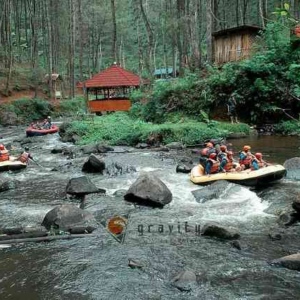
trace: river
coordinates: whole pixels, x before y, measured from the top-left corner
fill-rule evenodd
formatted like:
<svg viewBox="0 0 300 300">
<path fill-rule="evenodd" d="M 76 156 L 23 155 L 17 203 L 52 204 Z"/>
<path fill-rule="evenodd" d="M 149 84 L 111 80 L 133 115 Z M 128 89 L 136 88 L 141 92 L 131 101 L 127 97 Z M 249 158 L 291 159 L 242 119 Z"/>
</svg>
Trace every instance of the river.
<svg viewBox="0 0 300 300">
<path fill-rule="evenodd" d="M 98 175 L 88 175 L 96 185 L 107 190 L 106 195 L 88 195 L 86 209 L 94 214 L 100 225 L 93 237 L 82 239 L 17 245 L 0 249 L 0 299 L 44 300 L 65 299 L 190 299 L 300 299 L 300 273 L 269 265 L 270 260 L 298 252 L 300 245 L 299 225 L 284 229 L 277 224 L 278 213 L 290 206 L 291 200 L 300 190 L 300 183 L 286 179 L 263 190 L 252 190 L 242 186 L 225 198 L 213 200 L 202 204 L 196 202 L 191 191 L 201 188 L 189 182 L 188 175 L 175 173 L 178 158 L 188 155 L 185 151 L 167 153 L 136 149 L 116 147 L 117 153 L 107 153 L 104 160 L 135 166 L 139 172 L 113 177 Z M 50 154 L 51 149 L 57 146 L 71 146 L 60 141 L 58 134 L 35 139 L 28 145 L 33 156 L 43 167 L 32 164 L 21 172 L 2 174 L 6 177 L 18 182 L 17 188 L 0 194 L 0 227 L 39 226 L 47 212 L 57 205 L 64 203 L 77 203 L 66 198 L 65 189 L 68 179 L 82 175 L 81 168 L 86 156 L 80 155 L 72 160 L 61 154 Z M 154 172 L 173 192 L 173 201 L 162 209 L 139 208 L 126 204 L 122 197 L 114 194 L 117 190 L 128 189 L 142 171 Z M 250 144 L 255 152 L 263 152 L 266 160 L 282 164 L 288 158 L 298 156 L 300 139 L 293 137 L 262 136 L 230 141 L 236 154 L 246 144 Z M 238 228 L 241 234 L 241 250 L 234 248 L 230 243 L 198 236 L 192 232 L 188 234 L 183 233 L 184 222 L 201 226 L 208 221 L 215 221 L 221 224 Z M 121 244 L 115 240 L 102 225 L 113 215 L 121 215 L 128 219 L 126 234 Z M 171 284 L 171 279 L 183 270 L 193 270 L 197 276 L 197 284 L 188 292 L 180 291 Z M 1 128 L 1 142 L 15 146 L 17 152 L 22 150 L 19 142 L 24 136 L 24 127 Z M 144 266 L 140 269 L 132 269 L 127 266 L 130 258 Z M 167 231 L 170 224 L 181 226 L 181 233 Z M 269 233 L 281 233 L 282 239 L 274 241 L 269 238 Z M 158 231 L 158 225 L 164 225 L 164 233 Z M 148 232 L 149 224 L 153 230 Z M 194 162 L 197 157 L 193 155 Z"/>
</svg>

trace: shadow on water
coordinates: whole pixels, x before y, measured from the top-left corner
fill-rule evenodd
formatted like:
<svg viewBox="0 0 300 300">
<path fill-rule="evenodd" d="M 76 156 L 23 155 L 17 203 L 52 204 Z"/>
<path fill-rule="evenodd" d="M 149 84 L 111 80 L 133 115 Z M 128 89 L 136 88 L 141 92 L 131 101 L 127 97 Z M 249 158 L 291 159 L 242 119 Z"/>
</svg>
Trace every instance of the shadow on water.
<svg viewBox="0 0 300 300">
<path fill-rule="evenodd" d="M 245 187 L 238 187 L 224 198 L 214 199 L 205 203 L 196 203 L 191 191 L 202 188 L 192 184 L 186 174 L 175 174 L 176 160 L 176 153 L 164 154 L 153 152 L 141 151 L 141 152 L 118 154 L 108 154 L 104 159 L 136 166 L 138 173 L 112 177 L 97 175 L 88 175 L 98 187 L 107 189 L 107 195 L 91 195 L 87 197 L 87 210 L 93 213 L 100 225 L 93 237 L 77 240 L 18 245 L 7 248 L 0 248 L 0 299 L 22 299 L 27 300 L 46 299 L 157 299 L 300 299 L 300 273 L 270 266 L 267 261 L 299 251 L 300 242 L 299 227 L 284 229 L 277 225 L 277 213 L 287 207 L 300 188 L 298 182 L 284 181 L 256 191 Z M 65 194 L 65 187 L 69 178 L 81 175 L 81 166 L 86 157 L 80 157 L 70 161 L 61 154 L 55 155 L 49 153 L 51 148 L 62 145 L 57 135 L 52 135 L 30 145 L 32 153 L 45 168 L 44 170 L 33 165 L 23 172 L 3 175 L 16 181 L 16 189 L 0 193 L 0 226 L 36 226 L 40 224 L 45 214 L 55 206 L 62 203 L 70 203 Z M 142 171 L 152 171 L 163 180 L 173 193 L 173 201 L 163 209 L 156 209 L 140 207 L 125 202 L 122 197 L 113 195 L 115 191 L 128 188 Z M 246 144 L 251 144 L 255 151 L 263 152 L 270 161 L 282 163 L 285 159 L 295 156 L 300 143 L 297 138 L 264 137 L 230 141 L 236 151 Z M 196 231 L 186 232 L 184 228 L 186 221 L 194 228 L 201 227 L 208 221 L 219 222 L 224 225 L 237 227 L 241 234 L 241 250 L 234 248 L 231 243 L 199 236 Z M 118 243 L 101 224 L 106 224 L 113 215 L 123 215 L 129 220 L 122 244 Z M 197 283 L 190 292 L 182 292 L 171 284 L 171 279 L 184 269 L 193 269 L 197 276 Z M 15 134 L 9 129 L 2 134 L 7 141 L 12 141 L 21 134 L 23 129 L 18 129 Z M 127 266 L 129 258 L 138 261 L 142 268 L 133 270 Z M 282 234 L 282 240 L 270 240 L 268 233 L 279 230 Z M 70 168 L 65 168 L 63 172 L 50 170 L 71 162 Z M 169 225 L 175 228 L 171 233 Z"/>
</svg>

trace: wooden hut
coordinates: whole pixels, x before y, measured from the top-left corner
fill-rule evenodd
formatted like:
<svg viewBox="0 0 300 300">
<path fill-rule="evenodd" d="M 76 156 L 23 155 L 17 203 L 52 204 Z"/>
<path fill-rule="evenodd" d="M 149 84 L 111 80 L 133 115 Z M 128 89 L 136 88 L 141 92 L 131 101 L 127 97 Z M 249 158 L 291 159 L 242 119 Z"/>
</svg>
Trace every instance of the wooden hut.
<svg viewBox="0 0 300 300">
<path fill-rule="evenodd" d="M 82 86 L 85 90 L 87 99 L 88 107 L 91 112 L 120 111 L 127 111 L 131 108 L 131 103 L 128 97 L 131 90 L 134 89 L 139 88 L 140 84 L 140 77 L 126 70 L 115 64 L 110 67 L 82 83 L 81 87 Z"/>
<path fill-rule="evenodd" d="M 51 78 L 47 73 L 45 77 L 46 78 L 47 84 L 49 84 L 49 80 L 53 81 L 52 82 L 52 92 L 55 100 L 60 99 L 61 99 L 64 97 L 63 80 L 62 76 L 60 74 L 55 73 L 51 74 Z"/>
<path fill-rule="evenodd" d="M 241 27 L 230 28 L 232 29 L 223 30 L 213 33 L 213 59 L 216 64 L 224 64 L 224 63 L 237 61 L 249 58 L 251 55 L 252 47 L 256 37 L 261 29 L 260 27 L 250 26 L 239 26 Z"/>
</svg>

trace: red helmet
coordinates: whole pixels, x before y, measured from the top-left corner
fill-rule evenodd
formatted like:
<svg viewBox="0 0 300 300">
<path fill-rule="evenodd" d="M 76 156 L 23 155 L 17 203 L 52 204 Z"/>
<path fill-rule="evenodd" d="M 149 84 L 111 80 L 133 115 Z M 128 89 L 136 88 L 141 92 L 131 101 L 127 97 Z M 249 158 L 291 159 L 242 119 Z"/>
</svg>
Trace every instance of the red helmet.
<svg viewBox="0 0 300 300">
<path fill-rule="evenodd" d="M 5 148 L 3 144 L 0 144 L 0 150 L 5 150 Z"/>
<path fill-rule="evenodd" d="M 251 150 L 251 147 L 247 145 L 243 147 L 243 151 L 246 151 Z"/>
<path fill-rule="evenodd" d="M 227 154 L 229 156 L 233 156 L 234 153 L 232 151 L 228 151 Z"/>
<path fill-rule="evenodd" d="M 255 156 L 257 159 L 261 159 L 262 157 L 262 153 L 255 153 Z"/>
<path fill-rule="evenodd" d="M 210 142 L 209 141 L 206 145 L 206 147 L 213 147 L 213 144 Z"/>
<path fill-rule="evenodd" d="M 224 152 L 225 150 L 226 152 L 227 148 L 225 145 L 221 145 L 223 146 L 220 146 L 220 150 Z"/>
<path fill-rule="evenodd" d="M 215 159 L 217 156 L 217 154 L 215 153 L 211 153 L 209 156 L 210 159 Z"/>
</svg>

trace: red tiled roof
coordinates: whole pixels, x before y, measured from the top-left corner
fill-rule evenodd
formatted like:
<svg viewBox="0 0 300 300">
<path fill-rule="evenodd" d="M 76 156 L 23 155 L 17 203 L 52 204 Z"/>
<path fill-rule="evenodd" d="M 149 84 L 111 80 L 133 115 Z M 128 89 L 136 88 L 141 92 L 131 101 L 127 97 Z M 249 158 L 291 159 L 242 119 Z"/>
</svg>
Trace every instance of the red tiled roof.
<svg viewBox="0 0 300 300">
<path fill-rule="evenodd" d="M 112 66 L 97 74 L 90 79 L 86 80 L 84 83 L 86 87 L 107 87 L 138 86 L 140 85 L 140 80 L 139 76 L 122 68 L 117 65 L 112 65 Z"/>
</svg>

